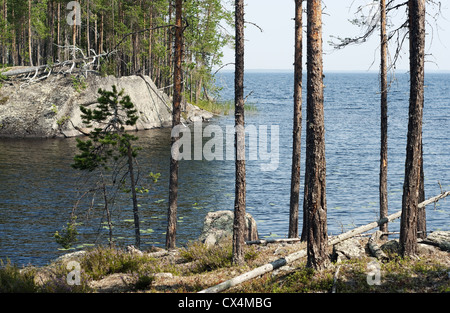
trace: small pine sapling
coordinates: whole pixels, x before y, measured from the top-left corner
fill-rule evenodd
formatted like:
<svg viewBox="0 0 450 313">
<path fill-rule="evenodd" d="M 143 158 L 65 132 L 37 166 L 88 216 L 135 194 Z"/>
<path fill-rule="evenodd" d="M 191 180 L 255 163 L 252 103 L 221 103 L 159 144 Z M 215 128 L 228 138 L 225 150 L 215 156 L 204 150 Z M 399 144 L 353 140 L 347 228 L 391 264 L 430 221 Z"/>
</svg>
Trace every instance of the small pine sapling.
<svg viewBox="0 0 450 313">
<path fill-rule="evenodd" d="M 140 239 L 139 220 L 136 190 L 135 170 L 133 164 L 137 155 L 138 147 L 133 147 L 132 142 L 137 140 L 138 137 L 125 132 L 125 126 L 134 126 L 138 119 L 137 112 L 129 96 L 124 94 L 124 90 L 118 92 L 116 86 L 112 86 L 112 91 L 99 89 L 98 105 L 93 109 L 82 106 L 80 106 L 82 120 L 87 127 L 92 128 L 87 140 L 77 139 L 77 146 L 80 152 L 74 158 L 73 168 L 86 171 L 92 172 L 97 169 L 111 170 L 109 166 L 112 162 L 117 162 L 124 158 L 128 164 L 128 170 L 119 183 L 123 184 L 125 181 L 125 176 L 129 176 L 130 189 L 132 194 L 134 219 L 135 225 L 135 244 L 138 249 L 140 245 Z"/>
</svg>

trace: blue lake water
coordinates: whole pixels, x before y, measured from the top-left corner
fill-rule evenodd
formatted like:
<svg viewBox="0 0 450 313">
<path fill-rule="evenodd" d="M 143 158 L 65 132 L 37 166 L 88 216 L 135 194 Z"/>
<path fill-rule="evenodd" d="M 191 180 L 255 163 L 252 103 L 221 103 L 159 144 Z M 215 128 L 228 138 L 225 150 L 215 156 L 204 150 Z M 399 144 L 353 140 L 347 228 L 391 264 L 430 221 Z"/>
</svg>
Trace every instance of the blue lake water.
<svg viewBox="0 0 450 313">
<path fill-rule="evenodd" d="M 75 139 L 0 139 L 0 259 L 9 259 L 17 265 L 43 265 L 66 251 L 59 250 L 52 235 L 66 223 L 77 198 L 87 185 L 78 172 L 69 167 L 77 148 Z M 378 194 L 380 119 L 378 74 L 373 73 L 325 73 L 325 112 L 327 175 L 328 230 L 330 234 L 337 234 L 378 219 Z M 268 126 L 270 144 L 272 125 L 279 128 L 279 162 L 276 171 L 262 171 L 260 166 L 269 162 L 261 159 L 247 161 L 247 211 L 257 219 L 259 236 L 286 237 L 288 229 L 290 179 L 292 146 L 293 74 L 286 72 L 248 72 L 245 79 L 246 94 L 252 93 L 247 100 L 258 110 L 246 113 L 246 125 Z M 234 209 L 234 161 L 226 158 L 220 161 L 181 161 L 180 174 L 177 245 L 181 246 L 200 235 L 204 217 L 209 211 Z M 426 81 L 424 119 L 424 161 L 426 198 L 440 194 L 439 181 L 445 190 L 450 190 L 450 74 L 427 74 Z M 140 211 L 143 249 L 152 245 L 163 246 L 165 241 L 170 147 L 170 129 L 158 129 L 138 133 L 141 148 L 138 159 L 142 180 L 150 171 L 161 173 L 161 177 L 148 194 L 140 198 Z M 408 116 L 409 80 L 408 74 L 397 74 L 389 92 L 389 155 L 388 176 L 389 214 L 401 209 Z M 76 245 L 78 250 L 93 244 L 106 243 L 108 237 L 102 203 L 97 198 L 92 210 L 87 210 L 91 201 L 82 201 L 77 209 L 80 237 Z M 119 245 L 134 244 L 131 204 L 127 196 L 122 195 L 113 208 L 114 236 Z M 427 208 L 428 230 L 450 230 L 450 198 Z M 220 93 L 222 100 L 233 100 L 233 73 L 224 72 L 217 75 L 217 85 L 223 88 Z M 233 111 L 228 115 L 217 117 L 210 124 L 219 126 L 225 131 L 226 127 L 234 125 Z M 306 108 L 303 118 L 301 186 L 303 191 Z M 390 231 L 399 231 L 399 220 L 390 224 Z"/>
</svg>

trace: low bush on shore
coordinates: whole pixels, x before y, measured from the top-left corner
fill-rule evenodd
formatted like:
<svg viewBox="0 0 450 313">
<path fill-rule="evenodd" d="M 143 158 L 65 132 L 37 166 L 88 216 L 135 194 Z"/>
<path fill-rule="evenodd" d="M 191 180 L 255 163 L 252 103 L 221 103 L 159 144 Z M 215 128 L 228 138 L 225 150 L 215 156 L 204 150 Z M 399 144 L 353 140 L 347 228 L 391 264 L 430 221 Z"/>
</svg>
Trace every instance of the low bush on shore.
<svg viewBox="0 0 450 313">
<path fill-rule="evenodd" d="M 113 249 L 106 247 L 95 247 L 77 257 L 81 278 L 77 285 L 68 284 L 68 276 L 73 269 L 67 266 L 67 260 L 55 262 L 44 268 L 27 267 L 20 268 L 8 262 L 0 262 L 0 293 L 55 293 L 70 292 L 74 293 L 109 292 L 196 292 L 227 280 L 293 252 L 304 248 L 300 244 L 253 246 L 246 246 L 246 265 L 238 267 L 231 264 L 231 242 L 226 241 L 214 246 L 208 246 L 199 242 L 192 242 L 185 247 L 169 252 L 162 250 L 135 253 L 122 249 Z M 447 252 L 435 248 L 435 252 L 422 255 L 418 259 L 402 258 L 394 254 L 389 255 L 389 259 L 384 261 L 376 261 L 379 266 L 379 281 L 376 285 L 368 283 L 369 264 L 374 262 L 374 258 L 366 257 L 333 263 L 327 268 L 321 271 L 315 271 L 307 267 L 305 258 L 301 259 L 281 270 L 269 273 L 228 290 L 234 293 L 328 293 L 333 291 L 339 293 L 437 293 L 450 292 L 450 262 Z M 110 288 L 108 278 L 117 275 L 115 283 L 127 280 L 121 288 Z"/>
</svg>

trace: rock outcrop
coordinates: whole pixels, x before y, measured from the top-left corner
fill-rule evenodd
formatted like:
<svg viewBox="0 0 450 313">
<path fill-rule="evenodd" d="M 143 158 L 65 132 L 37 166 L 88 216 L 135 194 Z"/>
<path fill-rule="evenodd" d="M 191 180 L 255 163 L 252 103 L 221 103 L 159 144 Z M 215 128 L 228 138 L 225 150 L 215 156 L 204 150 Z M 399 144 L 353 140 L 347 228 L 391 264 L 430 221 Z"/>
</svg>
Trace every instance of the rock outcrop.
<svg viewBox="0 0 450 313">
<path fill-rule="evenodd" d="M 365 256 L 365 249 L 363 245 L 360 240 L 361 239 L 355 238 L 350 239 L 346 240 L 333 246 L 333 260 L 340 262 L 345 260 L 361 258 Z"/>
<path fill-rule="evenodd" d="M 168 96 L 164 93 L 158 90 L 156 86 L 148 76 L 131 76 L 118 78 L 111 76 L 103 77 L 92 75 L 85 79 L 76 79 L 60 75 L 52 76 L 47 79 L 28 86 L 21 86 L 17 83 L 11 82 L 5 82 L 0 90 L 0 137 L 32 137 L 43 138 L 80 136 L 85 128 L 81 119 L 79 105 L 94 106 L 98 97 L 98 88 L 112 90 L 112 85 L 116 85 L 118 90 L 125 89 L 125 94 L 129 95 L 139 114 L 139 119 L 137 123 L 131 130 L 143 130 L 171 126 L 172 116 L 171 110 L 172 104 Z M 210 119 L 214 115 L 188 103 L 181 106 L 183 111 L 182 118 L 184 123 Z"/>
<path fill-rule="evenodd" d="M 377 231 L 368 239 L 351 238 L 333 246 L 333 259 L 339 262 L 344 260 L 364 258 L 368 256 L 376 258 L 383 261 L 389 259 L 389 255 L 395 255 L 400 254 L 400 246 L 398 238 L 386 241 L 381 240 L 380 237 L 381 232 Z M 436 254 L 436 251 L 441 251 L 447 254 L 450 250 L 450 231 L 435 231 L 428 235 L 427 238 L 418 242 L 418 255 L 425 255 Z M 374 249 L 375 247 L 379 249 Z"/>
<path fill-rule="evenodd" d="M 428 235 L 426 239 L 425 238 L 424 243 L 430 244 L 438 247 L 442 250 L 446 251 L 450 251 L 450 231 L 435 231 Z"/>
<path fill-rule="evenodd" d="M 233 235 L 234 212 L 230 211 L 218 211 L 214 212 L 209 212 L 206 216 L 204 222 L 202 233 L 198 239 L 208 245 L 213 245 L 220 241 L 220 239 Z M 258 240 L 258 235 L 256 222 L 252 216 L 248 212 L 246 215 L 246 229 L 245 240 L 248 241 Z"/>
</svg>

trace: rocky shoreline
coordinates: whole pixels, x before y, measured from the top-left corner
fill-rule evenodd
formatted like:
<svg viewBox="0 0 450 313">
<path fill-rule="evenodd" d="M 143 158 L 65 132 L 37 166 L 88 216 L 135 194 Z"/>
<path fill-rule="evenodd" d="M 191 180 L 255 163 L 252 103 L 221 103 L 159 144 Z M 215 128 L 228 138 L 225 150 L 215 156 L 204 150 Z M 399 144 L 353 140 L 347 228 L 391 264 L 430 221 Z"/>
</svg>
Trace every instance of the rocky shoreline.
<svg viewBox="0 0 450 313">
<path fill-rule="evenodd" d="M 205 280 L 201 283 L 213 285 L 241 274 L 246 271 L 241 268 L 226 268 L 200 274 L 190 273 L 189 268 L 193 266 L 191 262 L 187 262 L 182 255 L 182 249 L 167 251 L 162 249 L 157 251 L 147 252 L 140 251 L 132 247 L 128 247 L 126 253 L 139 257 L 155 258 L 159 263 L 170 264 L 174 267 L 182 268 L 188 273 L 180 274 L 165 271 L 154 273 L 152 277 L 152 284 L 153 292 L 163 291 L 168 292 L 178 292 L 178 288 L 184 285 L 188 292 L 193 291 L 186 286 L 198 284 L 197 280 Z M 335 269 L 342 265 L 348 266 L 353 262 L 360 260 L 370 263 L 376 261 L 381 263 L 386 261 L 378 260 L 373 255 L 367 245 L 369 238 L 353 238 L 335 246 L 330 255 L 334 261 L 331 266 Z M 139 280 L 138 274 L 130 273 L 113 273 L 96 280 L 89 281 L 88 285 L 92 292 L 107 293 L 137 292 L 135 287 Z M 253 249 L 264 262 L 273 261 L 287 254 L 304 247 L 304 243 L 275 243 L 257 246 Z M 47 284 L 49 280 L 56 279 L 55 269 L 59 267 L 65 267 L 72 261 L 80 261 L 90 252 L 84 251 L 79 251 L 59 258 L 49 266 L 39 269 L 35 278 L 35 282 L 42 285 Z M 419 243 L 419 257 L 425 260 L 435 260 L 447 267 L 448 275 L 447 281 L 450 281 L 450 263 L 449 252 L 427 243 Z M 299 270 L 299 262 L 284 266 L 271 273 L 272 280 L 294 273 Z M 382 246 L 383 251 L 393 258 L 396 252 L 396 240 L 392 240 Z M 449 236 L 450 232 L 445 232 L 445 236 Z M 441 231 L 439 236 L 444 235 Z"/>
<path fill-rule="evenodd" d="M 152 292 L 178 292 L 180 287 L 196 289 L 200 286 L 210 286 L 241 274 L 250 268 L 275 261 L 297 251 L 305 249 L 306 245 L 300 241 L 282 240 L 272 242 L 260 240 L 265 244 L 253 244 L 258 242 L 254 232 L 245 239 L 250 240 L 247 246 L 254 259 L 248 263 L 245 268 L 226 267 L 198 274 L 193 270 L 197 261 L 186 260 L 186 248 L 181 248 L 170 251 L 156 248 L 150 251 L 141 251 L 131 246 L 120 252 L 132 258 L 154 260 L 158 266 L 159 270 L 152 274 L 151 280 Z M 370 236 L 360 236 L 348 239 L 331 247 L 329 251 L 334 270 L 342 264 L 348 265 L 358 260 L 367 262 L 383 264 L 398 259 L 399 247 L 398 240 L 381 241 L 381 232 L 377 231 Z M 205 220 L 203 232 L 198 241 L 198 247 L 203 247 L 202 253 L 207 254 L 212 250 L 220 251 L 226 249 L 230 236 L 230 228 L 232 224 L 231 211 L 220 211 L 208 214 Z M 418 257 L 431 262 L 437 262 L 447 270 L 448 274 L 447 278 L 440 277 L 440 282 L 450 286 L 450 231 L 437 231 L 429 234 L 426 239 L 422 240 L 418 243 Z M 87 283 L 91 292 L 109 293 L 124 292 L 136 292 L 135 286 L 141 278 L 136 273 L 120 272 L 107 275 Z M 38 269 L 34 277 L 35 284 L 44 285 L 57 278 L 57 269 L 65 268 L 72 262 L 83 262 L 83 259 L 97 252 L 93 251 L 80 251 L 68 254 L 60 257 L 48 266 Z M 272 279 L 278 279 L 294 273 L 302 269 L 304 260 L 300 260 L 271 272 Z M 256 228 L 251 216 L 247 216 L 248 223 Z M 198 287 L 185 287 L 191 284 Z"/>
<path fill-rule="evenodd" d="M 172 105 L 171 100 L 165 93 L 158 89 L 149 76 L 130 76 L 118 78 L 111 76 L 104 77 L 92 74 L 88 78 L 60 75 L 54 75 L 44 80 L 28 85 L 21 85 L 21 82 L 5 81 L 0 89 L 0 137 L 23 138 L 27 137 L 38 138 L 75 137 L 89 131 L 81 121 L 80 105 L 88 106 L 95 105 L 98 95 L 98 88 L 112 90 L 112 85 L 116 85 L 118 90 L 125 89 L 125 94 L 129 95 L 138 112 L 139 118 L 135 127 L 127 129 L 131 131 L 145 130 L 171 126 L 172 116 L 171 109 Z M 189 123 L 201 120 L 206 121 L 213 118 L 213 114 L 188 103 L 182 103 L 182 123 Z"/>
</svg>

